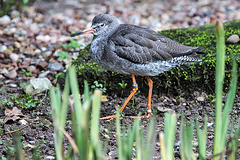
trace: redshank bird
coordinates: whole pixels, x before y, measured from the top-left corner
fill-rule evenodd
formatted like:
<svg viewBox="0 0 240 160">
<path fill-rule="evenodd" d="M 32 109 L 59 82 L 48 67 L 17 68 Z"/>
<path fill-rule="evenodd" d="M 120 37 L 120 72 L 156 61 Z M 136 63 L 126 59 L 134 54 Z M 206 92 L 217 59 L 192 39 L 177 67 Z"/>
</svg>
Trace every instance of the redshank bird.
<svg viewBox="0 0 240 160">
<path fill-rule="evenodd" d="M 149 88 L 148 99 L 147 114 L 143 117 L 149 117 L 152 115 L 151 108 L 151 99 L 153 86 L 153 82 L 150 78 L 150 76 L 155 76 L 167 71 L 176 66 L 182 64 L 189 62 L 195 62 L 200 60 L 199 58 L 195 58 L 190 54 L 197 53 L 203 49 L 202 47 L 192 47 L 183 45 L 172 40 L 152 30 L 134 25 L 128 24 L 120 24 L 113 15 L 105 14 L 99 14 L 93 18 L 91 28 L 72 34 L 71 37 L 83 34 L 92 33 L 94 37 L 91 44 L 90 51 L 91 56 L 97 64 L 111 71 L 132 76 L 133 86 L 133 90 L 120 109 L 121 112 L 139 88 L 136 82 L 135 75 L 145 76 L 147 80 Z M 117 116 L 115 115 L 104 117 L 100 119 L 111 119 Z"/>
</svg>

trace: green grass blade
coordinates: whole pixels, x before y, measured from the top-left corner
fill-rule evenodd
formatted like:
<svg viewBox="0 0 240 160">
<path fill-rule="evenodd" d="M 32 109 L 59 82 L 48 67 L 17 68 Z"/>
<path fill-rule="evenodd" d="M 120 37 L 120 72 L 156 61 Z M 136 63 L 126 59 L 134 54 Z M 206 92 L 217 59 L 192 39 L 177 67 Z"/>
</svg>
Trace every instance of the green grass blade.
<svg viewBox="0 0 240 160">
<path fill-rule="evenodd" d="M 181 159 L 186 160 L 195 159 L 194 155 L 193 154 L 192 148 L 193 132 L 193 121 L 190 122 L 190 124 L 185 124 L 185 119 L 184 121 L 183 115 L 181 119 L 180 132 L 180 136 L 181 144 L 180 149 L 181 155 Z"/>
<path fill-rule="evenodd" d="M 205 117 L 203 130 L 200 129 L 198 121 L 196 121 L 197 133 L 198 141 L 199 155 L 199 159 L 201 160 L 205 160 L 206 158 L 206 152 L 207 136 L 207 125 L 208 119 L 206 115 Z"/>
<path fill-rule="evenodd" d="M 58 111 L 57 109 L 58 105 L 57 99 L 58 99 L 56 95 L 55 88 L 56 87 L 52 87 L 50 90 L 51 104 L 52 111 L 53 123 L 55 126 L 56 120 L 57 122 Z M 62 145 L 57 142 L 59 142 L 58 139 L 57 134 L 57 130 L 54 126 L 54 148 L 55 147 L 56 158 L 61 160 L 62 159 L 63 159 L 61 150 L 62 146 Z"/>
<path fill-rule="evenodd" d="M 73 97 L 75 109 L 78 114 L 80 114 L 80 116 L 79 116 L 75 117 L 78 119 L 78 117 L 80 118 L 81 116 L 82 111 L 82 107 L 80 99 L 80 94 L 77 80 L 76 71 L 74 66 L 70 66 L 68 70 L 69 71 L 69 75 L 70 85 Z"/>
<path fill-rule="evenodd" d="M 92 108 L 91 125 L 91 134 L 90 132 L 91 137 L 91 141 L 93 146 L 93 150 L 96 152 L 96 156 L 98 156 L 100 154 L 99 141 L 99 120 L 100 112 L 101 102 L 101 98 L 102 92 L 99 90 L 95 90 L 94 93 L 92 100 Z M 98 159 L 101 157 L 95 157 Z M 86 94 L 88 94 L 87 92 Z"/>
<path fill-rule="evenodd" d="M 155 128 L 154 125 L 155 127 L 154 121 L 155 123 L 155 118 L 154 118 L 152 119 L 151 119 L 148 129 L 147 135 L 146 139 L 147 139 L 143 147 L 144 148 L 146 149 L 143 150 L 144 154 L 144 159 L 152 159 L 154 147 L 153 143 L 154 145 L 155 143 L 154 144 L 155 140 L 155 136 L 154 132 L 155 134 L 154 129 Z"/>
<path fill-rule="evenodd" d="M 183 113 L 181 117 L 180 130 L 180 143 L 181 141 L 180 148 L 180 155 L 182 160 L 186 160 L 185 151 L 185 145 L 184 136 L 185 136 L 184 133 L 185 135 L 184 128 L 185 130 L 184 126 L 185 120 L 184 122 Z"/>
<path fill-rule="evenodd" d="M 76 73 L 74 66 L 70 66 L 68 70 L 70 83 L 70 87 L 72 92 L 74 103 L 74 107 L 73 118 L 74 122 L 73 123 L 75 134 L 77 146 L 78 146 L 79 150 L 80 159 L 85 160 L 83 159 L 88 159 L 88 156 L 92 155 L 91 154 L 89 149 L 91 144 L 89 142 L 89 113 L 90 103 L 90 99 L 85 99 L 85 101 L 82 106 L 80 99 L 80 95 L 79 91 L 77 78 Z"/>
<path fill-rule="evenodd" d="M 67 111 L 68 107 L 69 97 L 70 90 L 69 81 L 67 77 L 65 84 L 62 98 L 62 102 L 61 113 L 59 116 L 59 127 L 63 129 L 64 129 L 66 121 Z M 58 88 L 59 93 L 60 93 L 60 89 Z"/>
<path fill-rule="evenodd" d="M 89 159 L 88 155 L 92 154 L 91 149 L 92 149 L 91 146 L 92 148 L 92 143 L 89 142 L 90 137 L 89 132 L 89 127 L 90 129 L 89 122 L 89 113 L 90 105 L 91 103 L 89 98 L 88 101 L 87 99 L 83 105 L 82 105 L 84 109 L 83 108 L 83 113 L 81 118 L 81 122 L 79 122 L 81 128 L 80 128 L 82 136 L 81 138 L 79 135 L 77 135 L 79 140 L 80 142 L 81 140 L 80 148 L 82 151 L 82 160 Z M 78 114 L 77 112 L 76 114 Z"/>
<path fill-rule="evenodd" d="M 217 154 L 222 152 L 223 150 L 222 141 L 225 141 L 225 137 L 222 137 L 222 103 L 223 87 L 224 73 L 225 75 L 224 69 L 225 71 L 225 43 L 223 26 L 221 22 L 219 21 L 217 21 L 216 25 L 217 35 L 216 33 L 217 39 L 217 44 L 216 65 L 216 80 L 215 84 L 216 90 L 216 105 L 215 110 L 216 114 L 215 123 L 215 127 L 214 136 L 215 134 L 214 141 L 214 145 L 213 154 Z M 214 160 L 216 160 L 220 158 L 221 157 L 215 157 Z"/>
<path fill-rule="evenodd" d="M 69 87 L 69 83 L 68 78 L 67 78 L 65 83 L 63 95 L 63 101 L 61 104 L 61 96 L 60 89 L 59 87 L 55 88 L 54 87 L 50 89 L 51 103 L 51 105 L 53 113 L 54 134 L 55 150 L 57 159 L 63 159 L 63 152 L 62 154 L 63 148 L 63 133 L 57 128 L 62 128 L 62 130 L 65 126 L 66 118 L 68 103 Z"/>
<path fill-rule="evenodd" d="M 240 133 L 239 135 L 240 131 L 240 124 L 238 124 L 238 126 L 236 130 L 234 136 L 234 140 L 233 138 L 230 144 L 232 146 L 230 146 L 232 150 L 231 154 L 229 155 L 228 160 L 234 160 L 238 158 L 239 154 L 237 156 L 237 153 L 239 146 L 239 141 Z"/>
<path fill-rule="evenodd" d="M 93 145 L 97 145 L 99 142 L 99 118 L 100 114 L 101 98 L 101 94 L 102 94 L 100 90 L 95 90 L 94 93 L 92 101 L 92 109 L 91 126 L 91 138 Z"/>
<path fill-rule="evenodd" d="M 87 81 L 84 81 L 84 97 L 83 104 L 88 98 L 89 100 L 89 89 Z"/>
<path fill-rule="evenodd" d="M 174 113 L 165 113 L 165 120 L 164 135 L 168 135 L 166 136 L 164 136 L 165 144 L 166 149 L 167 157 L 169 160 L 173 160 L 174 158 L 174 142 L 175 138 L 176 124 L 177 119 L 176 118 L 176 114 Z"/>
<path fill-rule="evenodd" d="M 234 55 L 231 54 L 232 62 L 233 60 L 232 67 L 233 65 L 232 70 L 232 74 L 231 72 L 232 77 L 230 86 L 230 90 L 228 94 L 227 100 L 223 111 L 223 122 L 222 131 L 223 137 L 226 137 L 228 129 L 229 117 L 229 115 L 233 105 L 236 92 L 237 86 L 237 66 L 236 61 Z M 221 145 L 225 146 L 226 144 L 226 140 L 221 142 L 224 143 Z"/>
<path fill-rule="evenodd" d="M 165 136 L 163 132 L 160 132 L 159 139 L 161 147 L 160 150 L 162 160 L 168 160 L 167 152 L 166 149 Z"/>
<path fill-rule="evenodd" d="M 118 109 L 116 119 L 116 129 L 117 143 L 118 156 L 119 160 L 124 160 L 123 151 L 123 147 L 121 135 L 120 119 L 119 115 L 120 113 L 120 112 Z"/>
<path fill-rule="evenodd" d="M 143 154 L 142 151 L 142 142 L 143 144 L 142 140 L 143 140 L 142 134 L 142 130 L 140 128 L 140 122 L 138 118 L 136 120 L 135 118 L 136 125 L 136 129 L 137 131 L 135 137 L 136 135 L 136 158 L 137 160 L 141 160 L 143 159 L 142 154 Z"/>
</svg>

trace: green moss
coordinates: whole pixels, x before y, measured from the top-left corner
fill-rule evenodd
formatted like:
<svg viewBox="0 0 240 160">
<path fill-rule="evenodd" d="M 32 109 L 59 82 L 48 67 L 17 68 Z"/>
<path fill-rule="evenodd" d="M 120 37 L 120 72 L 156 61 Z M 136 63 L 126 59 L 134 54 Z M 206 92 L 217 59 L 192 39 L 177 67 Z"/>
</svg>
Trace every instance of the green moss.
<svg viewBox="0 0 240 160">
<path fill-rule="evenodd" d="M 196 90 L 203 91 L 210 94 L 214 93 L 215 81 L 215 66 L 216 44 L 215 25 L 208 25 L 204 26 L 182 29 L 169 30 L 158 32 L 176 41 L 185 45 L 194 46 L 202 46 L 206 48 L 202 51 L 207 54 L 202 55 L 202 62 L 196 63 L 194 64 L 182 65 L 172 69 L 169 71 L 152 78 L 154 82 L 154 92 L 157 93 L 161 92 L 164 93 L 177 93 L 182 92 L 187 93 L 191 93 Z M 82 84 L 85 78 L 91 85 L 95 80 L 102 84 L 106 87 L 108 93 L 120 93 L 121 89 L 118 84 L 122 82 L 122 80 L 130 85 L 131 85 L 131 77 L 108 71 L 100 66 L 93 62 L 90 57 L 89 50 L 90 46 L 87 46 L 86 48 L 80 51 L 79 58 L 73 63 L 77 66 L 77 70 L 79 74 L 80 83 Z M 228 87 L 229 87 L 231 75 L 231 61 L 229 53 L 233 53 L 235 56 L 239 67 L 240 65 L 240 47 L 239 43 L 237 44 L 226 44 L 226 69 L 225 80 L 224 85 L 227 92 Z M 230 22 L 224 23 L 225 33 L 225 37 L 226 39 L 233 34 L 240 34 L 240 20 L 235 20 Z M 137 77 L 138 84 L 141 91 L 147 91 L 148 89 L 146 81 L 144 77 Z M 127 91 L 124 93 L 129 93 L 132 87 L 126 87 Z"/>
</svg>

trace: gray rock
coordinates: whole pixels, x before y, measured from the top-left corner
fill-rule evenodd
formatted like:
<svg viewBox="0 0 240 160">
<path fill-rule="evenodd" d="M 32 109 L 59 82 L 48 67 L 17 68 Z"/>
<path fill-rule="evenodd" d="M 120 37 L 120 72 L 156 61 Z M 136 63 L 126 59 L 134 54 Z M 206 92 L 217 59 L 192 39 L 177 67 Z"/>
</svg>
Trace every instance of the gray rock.
<svg viewBox="0 0 240 160">
<path fill-rule="evenodd" d="M 44 92 L 52 87 L 52 83 L 51 82 L 48 78 L 38 78 L 30 80 L 30 82 L 24 87 L 24 91 L 29 94 L 32 95 L 33 95 Z"/>
<path fill-rule="evenodd" d="M 8 15 L 4 15 L 6 16 L 0 17 L 0 25 L 7 25 L 11 23 L 11 19 Z"/>
<path fill-rule="evenodd" d="M 49 64 L 48 67 L 50 69 L 57 71 L 63 70 L 64 68 L 62 64 L 58 62 L 53 62 Z"/>
<path fill-rule="evenodd" d="M 235 34 L 236 35 L 232 35 L 225 41 L 228 43 L 234 43 L 232 44 L 238 43 L 240 39 L 239 40 L 239 36 Z"/>
</svg>

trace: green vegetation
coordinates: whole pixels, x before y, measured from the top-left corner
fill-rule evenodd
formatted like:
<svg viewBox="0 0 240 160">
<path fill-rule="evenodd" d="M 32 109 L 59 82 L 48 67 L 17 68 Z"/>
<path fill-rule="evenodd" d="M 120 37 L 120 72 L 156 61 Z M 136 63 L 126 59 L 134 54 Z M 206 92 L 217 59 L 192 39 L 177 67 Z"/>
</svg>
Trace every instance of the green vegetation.
<svg viewBox="0 0 240 160">
<path fill-rule="evenodd" d="M 213 94 L 215 89 L 214 85 L 215 83 L 216 53 L 216 37 L 215 33 L 216 31 L 214 25 L 208 25 L 204 26 L 191 28 L 162 31 L 160 33 L 180 43 L 191 46 L 202 46 L 206 48 L 202 51 L 207 54 L 202 55 L 202 62 L 186 65 L 182 65 L 172 69 L 169 71 L 152 78 L 154 85 L 153 92 L 156 93 L 160 92 L 171 93 L 181 92 L 192 93 L 192 91 L 202 91 L 209 94 Z M 80 87 L 83 88 L 83 79 L 87 80 L 89 84 L 93 84 L 96 80 L 100 83 L 104 85 L 107 90 L 109 94 L 113 92 L 116 93 L 121 93 L 122 88 L 117 85 L 123 81 L 128 84 L 132 84 L 130 76 L 123 75 L 116 73 L 108 71 L 95 63 L 91 58 L 89 53 L 90 45 L 84 49 L 80 50 L 79 58 L 73 63 L 76 67 L 79 77 Z M 225 73 L 224 87 L 224 91 L 228 91 L 231 77 L 231 70 L 232 66 L 230 52 L 235 56 L 237 64 L 240 65 L 240 44 L 226 44 L 226 49 L 225 64 L 226 68 Z M 235 20 L 230 22 L 224 23 L 225 31 L 225 39 L 226 39 L 233 34 L 240 34 L 240 20 Z M 147 93 L 147 87 L 140 87 L 147 85 L 146 81 L 144 77 L 137 77 L 137 82 L 141 91 L 144 93 Z M 129 93 L 132 87 L 126 87 L 127 93 Z"/>
<path fill-rule="evenodd" d="M 127 84 L 128 83 L 125 83 L 122 79 L 122 82 L 117 84 L 119 84 L 119 85 L 122 89 L 126 88 Z"/>
<path fill-rule="evenodd" d="M 79 90 L 75 68 L 70 66 L 66 75 L 66 79 L 64 87 L 63 96 L 61 96 L 61 92 L 59 87 L 53 87 L 50 91 L 54 130 L 54 142 L 56 155 L 56 159 L 60 160 L 65 159 L 82 159 L 97 160 L 106 159 L 106 154 L 99 137 L 100 126 L 99 120 L 101 101 L 101 90 L 95 90 L 93 95 L 90 95 L 88 86 L 86 80 L 84 83 L 84 97 L 82 101 L 79 97 Z M 216 112 L 214 140 L 214 148 L 211 157 L 206 157 L 207 133 L 207 117 L 205 117 L 205 122 L 202 130 L 198 122 L 196 123 L 198 140 L 199 159 L 205 160 L 206 158 L 215 160 L 222 159 L 224 155 L 226 159 L 236 159 L 238 146 L 238 143 L 240 128 L 239 124 L 236 129 L 233 126 L 228 137 L 227 132 L 230 128 L 228 127 L 229 115 L 231 109 L 233 105 L 233 99 L 234 99 L 237 86 L 237 66 L 234 56 L 232 56 L 232 74 L 230 89 L 224 109 L 222 107 L 222 98 L 224 71 L 225 71 L 223 65 L 225 59 L 224 54 L 224 45 L 223 37 L 221 34 L 218 36 L 217 51 L 216 77 L 220 80 L 216 82 Z M 133 126 L 127 129 L 120 122 L 119 114 L 117 114 L 116 121 L 116 132 L 118 159 L 121 160 L 126 160 L 134 158 L 138 160 L 152 159 L 153 155 L 155 141 L 154 126 L 155 118 L 151 119 L 146 133 L 144 132 L 142 127 L 140 127 L 140 119 L 135 119 Z M 165 113 L 165 122 L 164 133 L 160 132 L 161 158 L 164 160 L 174 160 L 174 146 L 177 117 L 175 113 Z M 187 122 L 182 115 L 180 126 L 180 139 L 181 143 L 180 152 L 181 159 L 194 159 L 192 160 L 198 159 L 194 151 L 193 153 L 193 136 L 194 128 L 193 121 Z M 9 152 L 9 157 L 24 157 L 20 141 L 18 139 L 17 146 L 11 148 L 7 145 Z M 64 130 L 65 126 L 69 121 L 67 118 L 68 105 L 71 105 L 71 113 L 72 137 Z M 67 150 L 64 150 L 64 135 L 70 143 Z M 38 158 L 39 154 L 36 153 L 32 156 Z M 69 102 L 70 96 L 70 91 L 72 94 L 71 99 Z M 133 154 L 134 147 L 137 151 Z M 41 142 L 45 143 L 44 138 Z M 223 33 L 223 31 L 218 32 Z"/>
<path fill-rule="evenodd" d="M 3 99 L 3 100 L 2 104 L 5 105 L 12 107 L 15 106 L 13 105 L 19 106 L 24 109 L 29 109 L 39 106 L 41 102 L 39 102 L 39 100 L 32 97 L 31 95 L 27 94 L 22 94 L 24 95 L 20 95 L 16 97 L 17 96 L 14 96 L 10 99 Z M 23 99 L 25 100 L 22 100 Z"/>
<path fill-rule="evenodd" d="M 202 90 L 208 93 L 213 93 L 214 89 L 215 79 L 216 57 L 216 31 L 214 25 L 207 25 L 205 26 L 184 29 L 180 29 L 165 31 L 160 32 L 160 33 L 185 45 L 196 46 L 201 46 L 205 47 L 204 52 L 207 53 L 203 58 L 202 62 L 198 64 L 192 64 L 188 66 L 180 66 L 175 68 L 171 70 L 169 75 L 166 71 L 167 76 L 160 75 L 161 78 L 155 79 L 160 83 L 164 83 L 159 80 L 166 77 L 167 81 L 169 81 L 168 78 L 170 78 L 170 82 L 171 86 L 175 86 L 179 84 L 181 89 L 188 88 L 193 89 L 195 84 L 202 84 L 202 86 L 196 85 Z M 226 65 L 224 85 L 224 91 L 228 91 L 231 77 L 232 59 L 230 55 L 231 53 L 235 56 L 238 66 L 240 63 L 240 44 L 226 44 L 225 67 Z M 233 34 L 240 34 L 240 20 L 233 20 L 235 21 L 224 23 L 225 31 L 225 40 Z"/>
<path fill-rule="evenodd" d="M 219 21 L 217 24 L 217 42 L 216 69 L 215 73 L 216 79 L 215 84 L 216 94 L 215 111 L 216 109 L 215 116 L 214 141 L 214 147 L 211 156 L 207 157 L 206 153 L 207 143 L 207 117 L 205 114 L 205 124 L 203 125 L 203 129 L 201 129 L 197 120 L 196 121 L 196 125 L 198 140 L 199 160 L 211 159 L 216 160 L 225 159 L 232 160 L 237 159 L 237 153 L 240 125 L 239 123 L 235 129 L 229 127 L 230 112 L 232 108 L 235 95 L 237 87 L 237 65 L 234 57 L 232 54 L 232 65 L 230 89 L 228 93 L 228 98 L 223 108 L 223 85 L 225 69 L 224 65 L 226 60 L 225 55 L 225 49 L 224 32 L 222 24 Z M 193 152 L 193 147 L 192 143 L 193 137 L 193 121 L 186 123 L 182 115 L 181 119 L 180 130 L 180 135 L 181 147 L 180 151 L 181 159 L 186 160 L 190 159 L 194 160 L 198 158 L 196 156 Z M 164 134 L 162 132 L 160 137 L 161 149 L 161 154 L 164 160 L 173 160 L 173 156 L 169 156 L 173 151 L 173 146 L 172 142 L 175 138 L 172 135 L 175 133 L 169 134 L 176 129 L 176 121 L 173 120 L 173 124 L 171 126 L 171 118 L 174 119 L 175 114 L 166 113 L 165 118 L 165 125 Z M 171 136 L 170 141 L 165 139 L 169 138 L 169 135 Z M 230 129 L 230 135 L 227 134 Z M 168 147 L 172 148 L 169 151 Z M 167 135 L 166 138 L 164 135 Z"/>
<path fill-rule="evenodd" d="M 57 74 L 56 74 L 55 78 L 58 79 L 59 79 L 65 76 L 65 73 L 59 73 Z"/>
<path fill-rule="evenodd" d="M 69 43 L 62 44 L 62 47 L 66 50 L 71 49 L 80 48 L 80 45 L 79 45 L 77 40 L 72 39 L 71 38 Z"/>
<path fill-rule="evenodd" d="M 32 73 L 30 72 L 28 72 L 24 69 L 22 69 L 22 73 L 28 77 L 32 77 Z"/>
<path fill-rule="evenodd" d="M 99 116 L 101 91 L 96 90 L 93 95 L 89 95 L 89 89 L 85 80 L 84 87 L 84 98 L 82 102 L 79 99 L 78 83 L 77 82 L 74 68 L 70 67 L 66 77 L 65 88 L 63 94 L 63 99 L 61 102 L 61 96 L 59 88 L 51 88 L 51 95 L 53 114 L 53 118 L 55 130 L 55 147 L 57 159 L 105 159 L 105 154 L 99 141 Z M 215 74 L 218 80 L 216 82 L 216 104 L 215 135 L 214 148 L 211 156 L 206 158 L 207 134 L 207 118 L 205 115 L 205 122 L 202 129 L 197 121 L 196 129 L 197 131 L 198 141 L 199 159 L 222 159 L 222 156 L 226 156 L 227 159 L 236 159 L 236 155 L 238 146 L 238 141 L 240 126 L 239 124 L 236 129 L 232 128 L 230 134 L 230 138 L 227 139 L 227 131 L 231 128 L 228 128 L 229 114 L 232 107 L 237 85 L 237 65 L 234 56 L 232 56 L 232 62 L 231 83 L 227 101 L 223 110 L 222 105 L 223 80 L 225 70 L 223 65 L 225 60 L 224 51 L 223 31 L 220 30 L 221 35 L 218 35 L 217 46 L 217 61 Z M 150 121 L 149 128 L 146 135 L 144 136 L 143 131 L 140 127 L 139 119 L 136 119 L 132 127 L 131 127 L 126 131 L 125 127 L 121 126 L 119 116 L 120 112 L 118 111 L 116 122 L 117 150 L 119 160 L 133 159 L 133 148 L 136 148 L 136 160 L 151 159 L 153 155 L 152 150 L 154 142 L 154 119 Z M 160 133 L 161 155 L 163 160 L 174 160 L 174 144 L 177 118 L 175 113 L 165 113 L 165 124 L 164 133 Z M 196 155 L 193 151 L 193 142 L 194 123 L 193 121 L 187 122 L 182 115 L 180 126 L 180 139 L 181 143 L 180 152 L 181 159 L 197 159 Z M 66 110 L 67 108 L 70 90 L 73 95 L 74 104 L 72 114 L 73 138 L 69 137 L 67 133 L 63 130 L 66 123 Z M 62 152 L 63 144 L 63 136 L 64 134 L 72 145 L 68 148 L 73 149 L 74 154 L 70 155 L 70 151 L 64 157 Z M 92 110 L 90 116 L 90 108 Z"/>
<path fill-rule="evenodd" d="M 94 81 L 94 84 L 92 85 L 91 86 L 92 89 L 98 89 L 105 93 L 106 92 L 106 88 L 102 86 L 104 85 L 100 83 L 97 82 L 99 81 Z"/>
<path fill-rule="evenodd" d="M 225 71 L 227 67 L 226 63 L 224 35 L 222 24 L 218 21 L 217 26 L 217 38 L 216 61 L 214 74 L 216 81 L 214 82 L 216 95 L 215 106 L 215 115 L 214 138 L 213 150 L 208 152 L 212 155 L 206 155 L 208 132 L 207 124 L 209 123 L 206 114 L 203 126 L 200 126 L 196 118 L 196 126 L 198 146 L 198 155 L 195 149 L 193 153 L 193 137 L 195 129 L 193 119 L 189 122 L 181 115 L 181 124 L 177 126 L 177 117 L 175 113 L 166 113 L 164 131 L 160 133 L 160 146 L 161 158 L 164 160 L 174 160 L 174 147 L 176 127 L 180 127 L 180 133 L 179 138 L 181 142 L 180 147 L 180 155 L 181 159 L 186 160 L 193 159 L 191 160 L 200 159 L 200 160 L 211 159 L 215 160 L 226 159 L 231 160 L 238 159 L 237 155 L 238 151 L 240 132 L 240 124 L 234 123 L 238 126 L 229 125 L 230 119 L 230 112 L 232 108 L 237 88 L 238 69 L 234 54 L 230 54 L 231 58 L 230 65 L 231 67 L 228 91 L 228 96 L 223 106 L 223 95 L 224 85 L 228 85 L 223 80 L 228 78 Z M 84 83 L 84 97 L 82 101 L 79 97 L 80 95 L 75 68 L 71 65 L 67 71 L 63 94 L 62 95 L 59 87 L 54 87 L 50 89 L 51 102 L 54 130 L 54 142 L 56 155 L 56 159 L 60 160 L 65 159 L 80 159 L 96 160 L 107 159 L 104 149 L 99 137 L 100 126 L 99 119 L 102 93 L 99 89 L 95 90 L 93 95 L 91 95 L 86 80 Z M 154 126 L 155 118 L 151 119 L 149 123 L 149 128 L 144 132 L 139 119 L 135 119 L 133 126 L 126 129 L 120 122 L 119 113 L 116 118 L 116 132 L 118 159 L 123 160 L 134 159 L 139 160 L 152 159 L 153 155 L 155 141 Z M 20 159 L 24 158 L 24 154 L 19 136 L 16 139 L 16 147 L 11 147 L 6 144 L 8 158 L 2 157 L 2 159 L 11 159 L 14 157 Z M 71 114 L 72 137 L 65 130 L 66 123 L 68 123 L 67 116 L 68 107 L 70 108 Z M 69 144 L 68 148 L 64 150 L 64 136 L 68 140 Z M 33 157 L 40 158 L 36 151 Z M 42 139 L 42 143 L 47 143 Z M 135 148 L 135 154 L 132 153 Z"/>
<path fill-rule="evenodd" d="M 101 95 L 101 91 L 97 89 L 92 96 L 90 95 L 88 86 L 86 82 L 84 84 L 84 99 L 81 101 L 79 98 L 79 92 L 75 69 L 72 67 L 70 67 L 67 73 L 63 94 L 62 101 L 61 99 L 61 95 L 59 87 L 53 88 L 50 91 L 52 111 L 53 112 L 54 136 L 56 156 L 56 159 L 82 159 L 97 160 L 106 159 L 99 137 L 99 129 L 100 131 L 99 123 Z M 121 126 L 119 116 L 117 116 L 116 124 L 117 130 L 117 137 L 119 160 L 125 160 L 133 158 L 133 151 L 132 149 L 135 141 L 136 151 L 136 156 L 138 160 L 145 159 L 151 159 L 152 155 L 154 136 L 154 131 L 153 133 L 154 125 L 153 121 L 151 121 L 149 127 L 148 132 L 148 137 L 145 141 L 143 129 L 144 128 L 140 128 L 140 120 L 138 119 L 135 120 L 133 127 L 128 128 L 128 133 L 125 128 Z M 72 119 L 71 123 L 73 131 L 73 137 L 70 137 L 64 129 L 67 122 L 66 118 L 67 114 L 68 102 L 70 90 L 73 95 L 73 102 Z M 63 154 L 63 140 L 64 136 L 66 136 L 71 145 L 69 147 L 68 151 L 66 155 Z"/>
<path fill-rule="evenodd" d="M 58 60 L 59 60 L 63 61 L 65 59 L 69 57 L 69 56 L 68 52 L 64 51 L 60 51 L 57 53 L 59 57 L 58 56 Z"/>
<path fill-rule="evenodd" d="M 69 52 L 76 51 L 76 50 L 78 51 L 81 46 L 79 45 L 77 40 L 72 39 L 71 38 L 69 42 L 68 40 L 68 42 L 61 45 L 61 46 L 63 50 L 64 51 L 58 51 L 58 53 L 57 53 L 59 57 L 58 56 L 58 60 L 64 61 L 63 60 L 69 57 L 68 51 Z"/>
</svg>

